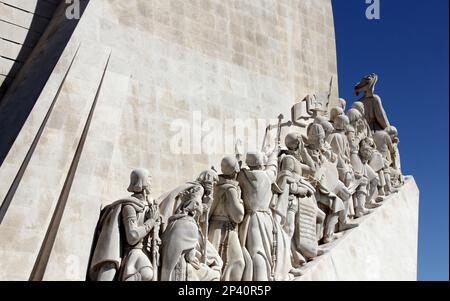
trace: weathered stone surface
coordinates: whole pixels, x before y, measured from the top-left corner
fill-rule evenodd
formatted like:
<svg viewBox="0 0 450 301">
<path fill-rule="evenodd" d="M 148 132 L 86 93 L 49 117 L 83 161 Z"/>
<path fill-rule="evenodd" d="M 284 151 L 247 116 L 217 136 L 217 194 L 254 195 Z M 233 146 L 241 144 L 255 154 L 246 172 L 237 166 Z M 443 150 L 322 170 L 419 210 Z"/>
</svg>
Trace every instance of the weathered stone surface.
<svg viewBox="0 0 450 301">
<path fill-rule="evenodd" d="M 329 244 L 330 252 L 316 258 L 304 267 L 304 275 L 296 280 L 331 281 L 413 281 L 417 280 L 418 221 L 419 211 L 419 191 L 413 178 L 406 177 L 405 184 L 398 192 L 392 195 L 373 213 L 354 221 L 360 223 L 358 227 L 347 232 L 343 235 L 339 235 L 339 239 Z"/>
<path fill-rule="evenodd" d="M 51 251 L 43 280 L 80 280 L 85 278 L 93 234 L 101 207 L 110 203 L 121 195 L 130 170 L 138 166 L 147 167 L 154 176 L 153 195 L 157 195 L 195 177 L 198 171 L 219 163 L 222 156 L 234 150 L 205 154 L 204 148 L 209 145 L 201 136 L 198 144 L 194 134 L 189 155 L 170 153 L 170 142 L 175 133 L 173 121 L 181 118 L 195 127 L 197 115 L 203 120 L 214 118 L 223 122 L 227 119 L 273 119 L 281 112 L 288 117 L 291 104 L 309 94 L 328 91 L 330 78 L 337 82 L 333 20 L 330 0 L 264 1 L 198 1 L 136 0 L 124 1 L 97 0 L 91 1 L 21 130 L 19 135 L 6 141 L 13 144 L 0 169 L 0 202 L 4 199 L 41 126 L 73 57 L 80 47 L 60 94 L 37 143 L 0 228 L 0 240 L 9 242 L 0 246 L 1 269 L 0 280 L 28 280 L 41 250 L 51 246 Z M 111 56 L 83 149 L 78 149 L 109 53 Z M 12 96 L 2 112 L 12 124 L 22 108 Z M 35 55 L 42 60 L 55 55 L 44 47 L 60 40 L 58 33 L 46 35 L 47 40 Z M 35 59 L 23 66 L 30 72 L 20 78 L 22 84 L 39 74 Z M 62 196 L 67 199 L 59 227 L 51 228 L 56 224 L 52 218 Z M 58 21 L 50 24 L 47 33 L 65 29 L 61 21 L 63 11 L 59 10 Z M 74 177 L 67 198 L 62 194 L 67 180 Z M 79 154 L 78 169 L 69 175 L 71 165 Z M 54 245 L 47 245 L 46 235 L 56 234 Z M 16 85 L 21 92 L 17 95 L 30 93 L 26 85 Z M 337 102 L 337 84 L 332 89 L 332 102 Z M 252 140 L 251 134 L 242 132 L 241 141 Z M 212 133 L 216 138 L 226 136 L 222 131 Z M 259 148 L 260 144 L 255 141 L 249 148 Z M 216 128 L 225 127 L 222 122 Z"/>
</svg>

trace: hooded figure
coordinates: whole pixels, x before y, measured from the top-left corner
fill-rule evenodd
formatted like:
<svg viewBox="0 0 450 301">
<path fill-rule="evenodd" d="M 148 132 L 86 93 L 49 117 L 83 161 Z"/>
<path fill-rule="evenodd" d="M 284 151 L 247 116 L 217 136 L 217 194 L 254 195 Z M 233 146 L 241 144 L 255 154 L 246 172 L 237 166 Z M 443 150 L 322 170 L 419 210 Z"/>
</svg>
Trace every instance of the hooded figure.
<svg viewBox="0 0 450 301">
<path fill-rule="evenodd" d="M 208 203 L 212 197 L 214 186 L 218 181 L 218 177 L 217 173 L 213 170 L 205 170 L 199 175 L 195 181 L 188 182 L 180 186 L 175 189 L 160 196 L 156 201 L 159 206 L 162 218 L 162 227 L 163 231 L 164 231 L 170 217 L 174 215 L 178 211 L 180 204 L 180 198 L 178 197 L 182 192 L 194 187 L 201 188 L 204 194 L 202 197 L 203 202 L 206 205 L 211 206 Z"/>
<path fill-rule="evenodd" d="M 203 197 L 203 188 L 194 186 L 180 193 L 178 197 L 180 204 L 175 214 L 168 219 L 168 224 L 165 231 L 162 236 L 161 273 L 161 281 L 219 281 L 221 275 L 222 261 L 219 255 L 213 246 L 208 241 L 205 251 L 204 247 L 203 236 L 198 225 L 198 218 L 203 212 L 202 195 Z M 204 263 L 201 259 L 205 259 Z"/>
</svg>

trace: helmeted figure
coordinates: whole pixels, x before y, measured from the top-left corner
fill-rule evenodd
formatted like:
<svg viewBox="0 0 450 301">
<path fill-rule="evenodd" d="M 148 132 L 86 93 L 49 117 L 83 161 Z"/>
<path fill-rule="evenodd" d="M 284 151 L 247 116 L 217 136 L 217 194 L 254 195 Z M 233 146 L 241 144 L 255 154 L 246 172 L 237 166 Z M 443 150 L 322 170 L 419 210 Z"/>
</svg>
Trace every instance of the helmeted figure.
<svg viewBox="0 0 450 301">
<path fill-rule="evenodd" d="M 151 260 L 151 237 L 152 231 L 157 224 L 159 219 L 158 209 L 147 197 L 151 188 L 149 172 L 144 169 L 137 169 L 132 171 L 128 191 L 134 193 L 130 197 L 119 200 L 103 209 L 101 215 L 97 228 L 89 270 L 89 276 L 91 280 L 108 281 L 116 280 L 129 281 L 148 281 L 153 280 L 155 273 Z"/>
<path fill-rule="evenodd" d="M 335 122 L 337 117 L 341 115 L 344 115 L 344 110 L 339 106 L 335 106 L 337 107 L 333 107 L 330 112 L 330 123 L 334 125 Z"/>
<path fill-rule="evenodd" d="M 309 180 L 316 190 L 316 198 L 320 208 L 327 214 L 325 224 L 324 235 L 323 239 L 325 243 L 329 242 L 333 239 L 333 235 L 335 231 L 335 226 L 339 223 L 339 230 L 341 231 L 353 228 L 358 224 L 350 224 L 348 221 L 349 202 L 354 191 L 349 191 L 339 179 L 337 167 L 337 160 L 336 156 L 332 151 L 324 149 L 325 139 L 325 134 L 321 124 L 313 124 L 308 131 L 308 139 L 307 144 L 301 154 L 304 161 L 310 168 L 308 172 Z"/>
<path fill-rule="evenodd" d="M 221 271 L 223 262 L 214 247 L 208 242 L 205 243 L 198 222 L 199 217 L 203 214 L 203 204 L 202 199 L 204 192 L 202 187 L 194 186 L 182 191 L 178 197 L 180 203 L 175 214 L 168 219 L 168 224 L 162 236 L 161 271 L 161 281 L 219 281 L 221 276 Z"/>
<path fill-rule="evenodd" d="M 252 270 L 251 261 L 247 251 L 241 246 L 238 234 L 239 225 L 243 220 L 245 212 L 244 205 L 241 196 L 241 192 L 239 184 L 236 180 L 236 176 L 240 170 L 238 160 L 232 157 L 224 157 L 221 164 L 222 175 L 219 175 L 219 180 L 215 187 L 214 194 L 214 198 L 210 212 L 209 223 L 209 230 L 208 239 L 217 250 L 223 261 L 223 267 L 221 280 L 228 281 L 233 281 L 250 280 L 248 274 L 244 275 L 247 260 L 248 270 Z"/>
<path fill-rule="evenodd" d="M 252 280 L 258 281 L 277 280 L 287 280 L 289 276 L 289 272 L 291 268 L 290 261 L 290 241 L 286 234 L 278 223 L 274 219 L 270 207 L 272 196 L 272 184 L 276 181 L 277 173 L 277 152 L 273 151 L 268 157 L 268 162 L 264 165 L 263 154 L 256 152 L 249 152 L 246 156 L 246 163 L 249 169 L 245 168 L 240 171 L 237 178 L 242 191 L 242 197 L 246 211 L 244 219 L 240 227 L 239 232 L 241 243 L 248 250 L 253 266 L 253 271 Z"/>
<path fill-rule="evenodd" d="M 378 76 L 373 73 L 366 76 L 355 86 L 355 92 L 357 96 L 361 93 L 364 93 L 364 95 L 359 101 L 363 103 L 365 112 L 365 116 L 370 128 L 373 132 L 383 130 L 390 125 L 389 121 L 386 114 L 379 96 L 374 94 L 375 86 L 378 80 Z"/>
<path fill-rule="evenodd" d="M 323 231 L 323 225 L 325 218 L 325 213 L 318 208 L 315 196 L 315 189 L 302 175 L 302 169 L 309 167 L 300 162 L 301 157 L 299 149 L 302 142 L 301 136 L 296 133 L 289 133 L 285 139 L 285 144 L 289 150 L 281 154 L 279 171 L 276 183 L 274 185 L 274 191 L 277 195 L 276 202 L 273 206 L 274 216 L 283 227 L 291 240 L 292 264 L 294 269 L 290 272 L 295 275 L 301 275 L 300 268 L 308 261 L 319 255 L 319 249 L 318 242 Z"/>
</svg>

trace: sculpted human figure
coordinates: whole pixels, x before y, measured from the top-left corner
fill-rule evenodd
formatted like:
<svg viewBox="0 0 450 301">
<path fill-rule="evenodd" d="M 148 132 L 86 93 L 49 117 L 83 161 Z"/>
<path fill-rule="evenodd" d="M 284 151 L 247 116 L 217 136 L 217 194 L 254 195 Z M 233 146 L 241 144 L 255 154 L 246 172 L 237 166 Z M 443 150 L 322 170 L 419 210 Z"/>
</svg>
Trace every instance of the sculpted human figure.
<svg viewBox="0 0 450 301">
<path fill-rule="evenodd" d="M 334 125 L 335 121 L 337 117 L 344 114 L 344 110 L 341 107 L 337 106 L 338 107 L 333 107 L 330 112 L 330 123 Z"/>
<path fill-rule="evenodd" d="M 137 169 L 132 171 L 128 191 L 133 193 L 130 197 L 119 200 L 103 209 L 98 225 L 96 237 L 93 247 L 93 252 L 89 270 L 90 280 L 107 281 L 117 280 L 128 281 L 147 281 L 154 280 L 155 268 L 151 261 L 150 247 L 152 230 L 158 225 L 159 218 L 158 209 L 148 198 L 151 188 L 149 172 L 144 169 Z"/>
<path fill-rule="evenodd" d="M 326 142 L 329 136 L 334 132 L 334 128 L 332 123 L 329 121 L 328 121 L 326 117 L 321 116 L 317 116 L 314 121 L 310 126 L 310 128 L 313 124 L 317 124 L 321 125 L 324 131 L 325 135 L 325 143 L 324 147 L 325 147 L 329 148 L 329 144 Z"/>
<path fill-rule="evenodd" d="M 349 119 L 350 124 L 354 127 L 356 135 L 356 137 L 360 139 L 360 141 L 366 138 L 367 137 L 372 137 L 372 132 L 368 123 L 365 117 L 365 113 L 364 106 L 362 103 L 357 101 L 353 103 L 351 108 L 346 114 Z"/>
<path fill-rule="evenodd" d="M 192 187 L 182 191 L 179 196 L 180 204 L 175 214 L 168 219 L 168 224 L 162 236 L 161 271 L 161 281 L 219 281 L 221 276 L 222 262 L 221 258 L 213 246 L 208 242 L 204 243 L 202 234 L 198 222 L 199 219 L 203 213 L 203 205 L 202 198 L 204 194 L 203 188 L 199 186 L 192 186 Z"/>
<path fill-rule="evenodd" d="M 217 173 L 213 170 L 206 170 L 201 172 L 195 181 L 191 181 L 179 186 L 175 189 L 160 196 L 156 201 L 159 206 L 163 222 L 162 227 L 163 231 L 167 224 L 168 219 L 177 212 L 179 206 L 181 201 L 179 198 L 180 193 L 184 191 L 193 187 L 197 187 L 201 188 L 204 193 L 202 198 L 205 209 L 209 206 L 213 197 L 214 186 L 218 181 L 218 177 Z"/>
<path fill-rule="evenodd" d="M 238 226 L 243 220 L 245 212 L 244 205 L 241 196 L 241 191 L 236 178 L 240 170 L 240 167 L 237 159 L 232 157 L 224 157 L 221 163 L 222 174 L 218 176 L 220 177 L 214 191 L 214 198 L 210 212 L 209 231 L 208 239 L 216 249 L 223 260 L 223 267 L 221 280 L 228 281 L 252 280 L 244 278 L 244 270 L 246 266 L 246 258 L 249 265 L 251 264 L 247 250 L 244 258 L 244 251 L 240 243 L 238 232 Z"/>
<path fill-rule="evenodd" d="M 341 108 L 342 108 L 343 111 L 345 111 L 347 102 L 346 101 L 344 98 L 339 98 L 338 102 L 338 106 Z"/>
<path fill-rule="evenodd" d="M 375 86 L 378 80 L 378 76 L 373 73 L 366 76 L 355 86 L 355 93 L 357 97 L 360 93 L 364 93 L 363 97 L 359 101 L 363 103 L 365 112 L 365 116 L 370 128 L 373 132 L 383 130 L 390 125 L 390 124 L 384 109 L 380 97 L 374 93 Z"/>
<path fill-rule="evenodd" d="M 353 171 L 350 162 L 350 148 L 345 132 L 346 128 L 349 124 L 349 120 L 347 116 L 343 115 L 340 115 L 336 117 L 334 124 L 335 131 L 328 137 L 326 141 L 330 146 L 333 151 L 337 156 L 337 168 L 339 172 L 339 179 L 348 187 L 353 179 Z"/>
<path fill-rule="evenodd" d="M 394 187 L 398 187 L 404 183 L 404 181 L 401 169 L 400 152 L 399 154 L 398 146 L 399 142 L 398 133 L 397 129 L 393 126 L 388 126 L 390 127 L 386 128 L 386 132 L 390 135 L 394 150 L 394 151 L 389 160 L 391 162 L 390 166 L 391 180 Z"/>
<path fill-rule="evenodd" d="M 310 168 L 308 172 L 308 179 L 315 188 L 316 192 L 316 198 L 320 208 L 327 214 L 325 225 L 323 241 L 327 243 L 332 240 L 336 225 L 339 223 L 338 231 L 342 231 L 356 227 L 359 225 L 348 223 L 349 202 L 354 192 L 350 190 L 340 181 L 336 164 L 337 159 L 333 152 L 328 150 L 324 149 L 325 141 L 325 134 L 321 124 L 314 124 L 309 128 L 307 145 L 301 150 L 301 154 L 304 161 Z"/>
<path fill-rule="evenodd" d="M 258 281 L 277 280 L 286 280 L 289 276 L 289 272 L 291 268 L 290 261 L 290 241 L 286 234 L 278 223 L 273 218 L 270 208 L 272 197 L 272 184 L 276 181 L 278 165 L 277 158 L 278 153 L 275 149 L 268 157 L 266 165 L 263 160 L 263 155 L 259 152 L 249 152 L 246 156 L 246 163 L 249 168 L 245 168 L 240 171 L 237 178 L 242 191 L 242 197 L 246 211 L 244 219 L 240 227 L 239 232 L 241 243 L 248 250 L 253 266 L 253 271 L 252 280 Z"/>
<path fill-rule="evenodd" d="M 392 187 L 391 182 L 391 175 L 390 171 L 391 171 L 390 167 L 392 163 L 391 158 L 395 157 L 395 150 L 390 136 L 386 130 L 381 131 L 374 132 L 373 138 L 376 148 L 383 158 L 383 172 L 385 180 L 385 185 L 384 189 L 385 195 L 389 195 L 391 193 L 396 191 L 396 189 Z"/>
<path fill-rule="evenodd" d="M 296 133 L 289 133 L 285 139 L 285 144 L 288 150 L 281 154 L 279 173 L 273 190 L 277 193 L 276 204 L 273 204 L 274 217 L 284 228 L 288 236 L 291 240 L 292 264 L 294 269 L 290 272 L 295 276 L 299 276 L 302 274 L 300 268 L 309 260 L 321 254 L 321 250 L 319 250 L 318 242 L 321 238 L 319 233 L 323 233 L 323 225 L 325 218 L 325 213 L 318 208 L 314 195 L 315 191 L 314 187 L 302 176 L 302 169 L 309 167 L 300 162 L 299 144 L 303 142 L 301 136 Z"/>
<path fill-rule="evenodd" d="M 364 209 L 366 208 L 372 209 L 381 206 L 375 202 L 373 198 L 377 189 L 378 181 L 378 176 L 368 163 L 372 156 L 372 152 L 366 155 L 364 163 L 361 158 L 360 147 L 360 139 L 356 138 L 354 127 L 349 125 L 346 130 L 346 134 L 350 148 L 350 159 L 354 174 L 355 179 L 362 179 L 360 185 L 357 189 L 356 193 L 354 196 L 354 207 L 357 208 L 355 214 L 356 218 L 363 216 L 368 212 Z"/>
</svg>

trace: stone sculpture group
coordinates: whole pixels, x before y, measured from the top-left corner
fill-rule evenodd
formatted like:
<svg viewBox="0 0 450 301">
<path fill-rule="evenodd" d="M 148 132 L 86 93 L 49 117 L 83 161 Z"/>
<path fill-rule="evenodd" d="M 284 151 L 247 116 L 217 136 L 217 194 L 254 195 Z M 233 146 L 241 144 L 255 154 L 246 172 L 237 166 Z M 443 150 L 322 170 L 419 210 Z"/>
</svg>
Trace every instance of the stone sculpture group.
<svg viewBox="0 0 450 301">
<path fill-rule="evenodd" d="M 245 158 L 239 150 L 235 156 L 225 157 L 221 163 L 221 175 L 212 169 L 203 171 L 196 180 L 182 185 L 156 199 L 150 198 L 151 180 L 149 172 L 143 168 L 132 171 L 128 190 L 132 195 L 105 207 L 102 211 L 95 235 L 87 278 L 94 281 L 219 281 L 251 281 L 288 280 L 302 275 L 302 267 L 308 262 L 327 251 L 327 244 L 333 241 L 336 233 L 357 227 L 356 219 L 370 213 L 403 184 L 398 147 L 399 140 L 396 128 L 390 125 L 379 96 L 373 93 L 378 76 L 371 74 L 362 79 L 355 87 L 356 95 L 364 95 L 345 113 L 345 100 L 341 99 L 339 106 L 332 108 L 328 118 L 323 112 L 328 110 L 322 101 L 309 96 L 292 108 L 292 122 L 282 123 L 283 116 L 279 117 L 277 140 L 274 147 L 264 146 L 263 152 L 247 152 Z M 313 120 L 307 125 L 306 136 L 293 130 L 285 136 L 285 148 L 281 147 L 280 134 L 283 126 L 302 126 L 302 120 Z"/>
</svg>

